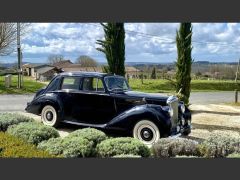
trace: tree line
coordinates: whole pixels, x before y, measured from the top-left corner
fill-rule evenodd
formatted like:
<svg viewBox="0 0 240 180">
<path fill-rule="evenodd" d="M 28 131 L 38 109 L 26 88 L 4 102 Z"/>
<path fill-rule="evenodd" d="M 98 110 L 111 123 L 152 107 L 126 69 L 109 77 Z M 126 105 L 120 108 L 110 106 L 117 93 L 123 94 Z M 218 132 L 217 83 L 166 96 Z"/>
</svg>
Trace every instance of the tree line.
<svg viewBox="0 0 240 180">
<path fill-rule="evenodd" d="M 108 65 L 104 67 L 104 71 L 110 73 L 125 76 L 125 34 L 124 23 L 101 23 L 104 31 L 104 40 L 97 40 L 96 43 L 101 46 L 96 49 L 105 54 L 107 61 Z M 179 92 L 181 89 L 181 94 L 180 99 L 187 103 L 189 102 L 190 91 L 191 89 L 190 85 L 191 79 L 191 65 L 193 60 L 191 56 L 192 48 L 192 23 L 181 23 L 179 29 L 176 33 L 177 58 L 176 65 L 177 69 L 175 86 L 176 84 L 176 92 Z M 0 23 L 0 55 L 8 55 L 12 53 L 16 48 L 16 37 L 17 32 L 16 23 Z M 96 66 L 97 62 L 93 59 L 87 56 L 81 56 L 75 61 L 78 63 L 83 65 L 81 66 Z M 61 55 L 51 55 L 47 58 L 49 63 L 55 63 L 63 60 L 65 58 Z M 152 78 L 156 78 L 156 68 L 152 73 Z M 21 24 L 23 32 L 25 28 L 26 30 L 25 24 Z"/>
</svg>

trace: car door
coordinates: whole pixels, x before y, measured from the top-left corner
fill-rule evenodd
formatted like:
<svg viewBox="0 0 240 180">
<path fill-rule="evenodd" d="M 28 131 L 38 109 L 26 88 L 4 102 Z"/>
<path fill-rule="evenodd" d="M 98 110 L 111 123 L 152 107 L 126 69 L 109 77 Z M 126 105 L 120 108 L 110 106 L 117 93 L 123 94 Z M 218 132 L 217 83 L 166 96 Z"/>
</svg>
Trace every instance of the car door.
<svg viewBox="0 0 240 180">
<path fill-rule="evenodd" d="M 74 120 L 82 123 L 91 124 L 102 124 L 106 123 L 112 119 L 116 113 L 114 103 L 114 98 L 107 93 L 106 92 L 103 84 L 103 80 L 99 77 L 94 77 L 88 76 L 90 77 L 83 77 L 80 90 L 79 92 L 74 93 L 74 105 L 72 113 Z"/>
<path fill-rule="evenodd" d="M 74 118 L 73 109 L 74 111 L 75 101 L 75 94 L 79 92 L 80 87 L 81 83 L 81 77 L 77 76 L 66 76 L 62 77 L 60 88 L 58 92 L 58 96 L 61 101 L 61 103 L 63 107 L 64 120 L 73 120 Z"/>
</svg>

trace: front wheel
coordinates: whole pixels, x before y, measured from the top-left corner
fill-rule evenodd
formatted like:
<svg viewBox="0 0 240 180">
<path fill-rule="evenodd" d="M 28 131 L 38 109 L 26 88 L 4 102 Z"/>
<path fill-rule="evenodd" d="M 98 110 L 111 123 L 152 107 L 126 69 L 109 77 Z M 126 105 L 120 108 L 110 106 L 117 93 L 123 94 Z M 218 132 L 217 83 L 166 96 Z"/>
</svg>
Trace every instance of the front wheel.
<svg viewBox="0 0 240 180">
<path fill-rule="evenodd" d="M 41 115 L 41 119 L 43 123 L 43 124 L 54 127 L 58 127 L 56 126 L 60 123 L 59 122 L 56 110 L 55 109 L 55 108 L 49 105 L 46 105 L 42 110 Z"/>
<path fill-rule="evenodd" d="M 145 144 L 150 146 L 156 142 L 160 139 L 160 132 L 158 128 L 152 121 L 146 120 L 141 120 L 134 126 L 133 133 L 133 137 L 138 139 L 144 143 Z"/>
</svg>

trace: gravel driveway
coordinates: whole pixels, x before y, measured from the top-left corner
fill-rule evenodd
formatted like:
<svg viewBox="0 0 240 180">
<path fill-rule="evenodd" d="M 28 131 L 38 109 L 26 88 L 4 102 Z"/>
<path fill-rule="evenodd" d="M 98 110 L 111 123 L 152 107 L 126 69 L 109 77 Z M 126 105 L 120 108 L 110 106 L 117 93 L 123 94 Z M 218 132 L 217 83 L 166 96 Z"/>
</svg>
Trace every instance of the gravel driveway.
<svg viewBox="0 0 240 180">
<path fill-rule="evenodd" d="M 192 104 L 190 107 L 193 112 L 192 120 L 193 124 L 193 129 L 190 137 L 203 139 L 207 137 L 212 131 L 219 130 L 228 131 L 226 130 L 236 131 L 240 131 L 240 107 L 234 107 L 223 105 L 220 103 L 229 102 L 234 102 L 234 92 L 195 92 L 191 94 L 190 103 Z M 34 95 L 0 95 L 0 112 L 19 112 L 32 117 L 38 121 L 41 120 L 39 116 L 34 115 L 24 112 L 24 108 L 26 107 L 27 102 L 31 101 Z M 75 127 L 69 126 L 59 127 L 58 129 L 61 136 L 66 136 L 70 132 L 77 129 Z"/>
</svg>

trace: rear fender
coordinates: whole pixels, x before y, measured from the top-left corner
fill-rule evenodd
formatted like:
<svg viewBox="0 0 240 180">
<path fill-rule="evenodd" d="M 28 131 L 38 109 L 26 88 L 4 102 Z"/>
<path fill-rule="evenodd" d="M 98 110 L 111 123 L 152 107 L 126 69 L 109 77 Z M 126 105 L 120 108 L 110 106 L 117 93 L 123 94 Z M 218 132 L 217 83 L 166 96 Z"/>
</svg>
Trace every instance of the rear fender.
<svg viewBox="0 0 240 180">
<path fill-rule="evenodd" d="M 63 111 L 63 106 L 61 100 L 60 102 L 60 98 L 57 98 L 57 94 L 53 93 L 47 93 L 42 95 L 41 95 L 37 97 L 27 106 L 26 110 L 29 112 L 36 114 L 41 114 L 41 112 L 44 107 L 44 106 L 49 105 L 53 106 L 56 110 L 60 118 L 63 117 L 64 112 Z"/>
</svg>

